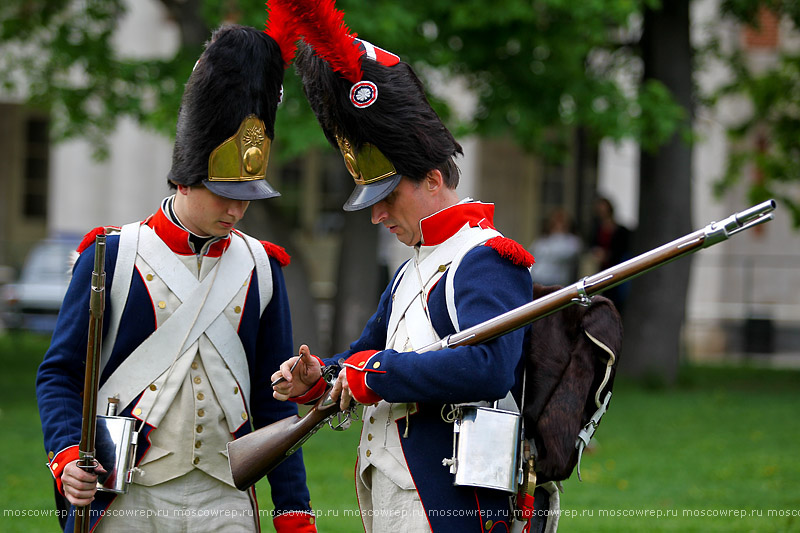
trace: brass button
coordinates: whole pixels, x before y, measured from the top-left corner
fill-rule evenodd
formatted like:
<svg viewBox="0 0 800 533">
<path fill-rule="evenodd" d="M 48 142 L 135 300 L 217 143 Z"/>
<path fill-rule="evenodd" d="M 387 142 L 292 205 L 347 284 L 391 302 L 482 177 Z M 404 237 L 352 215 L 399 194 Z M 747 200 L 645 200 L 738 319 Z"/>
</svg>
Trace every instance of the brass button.
<svg viewBox="0 0 800 533">
<path fill-rule="evenodd" d="M 193 460 L 193 464 L 197 465 L 200 461 L 200 458 L 199 457 L 195 457 Z"/>
<path fill-rule="evenodd" d="M 204 410 L 205 409 L 199 409 L 197 413 L 199 417 L 203 417 L 205 413 Z"/>
<path fill-rule="evenodd" d="M 233 392 L 235 395 L 239 393 L 239 390 L 237 385 L 235 388 L 234 386 Z"/>
<path fill-rule="evenodd" d="M 494 524 L 492 520 L 487 520 L 485 523 L 485 528 L 487 531 L 491 530 L 491 529 Z"/>
<path fill-rule="evenodd" d="M 200 448 L 202 445 L 202 441 L 199 441 L 199 440 L 195 442 L 195 448 Z"/>
<path fill-rule="evenodd" d="M 146 277 L 147 281 L 152 281 L 154 277 L 153 274 L 147 274 Z"/>
<path fill-rule="evenodd" d="M 242 412 L 241 417 L 242 419 L 246 421 L 248 418 L 248 416 L 246 412 Z"/>
<path fill-rule="evenodd" d="M 376 423 L 375 422 L 375 420 L 373 416 L 370 416 L 369 421 L 372 424 Z"/>
<path fill-rule="evenodd" d="M 56 462 L 57 463 L 52 463 L 51 469 L 52 468 L 54 470 L 58 469 L 59 464 Z"/>
<path fill-rule="evenodd" d="M 373 365 L 374 370 L 375 369 L 377 369 L 381 366 L 381 362 L 380 361 L 376 361 Z"/>
<path fill-rule="evenodd" d="M 191 368 L 195 370 L 199 367 L 198 366 L 197 362 L 192 362 L 191 364 Z"/>
<path fill-rule="evenodd" d="M 200 384 L 202 380 L 201 379 L 199 376 L 196 376 L 193 380 L 195 384 Z"/>
<path fill-rule="evenodd" d="M 367 450 L 366 452 L 366 456 L 369 457 L 371 456 L 371 450 Z"/>
<path fill-rule="evenodd" d="M 197 400 L 198 400 L 202 401 L 204 398 L 204 394 L 201 392 L 197 394 Z"/>
<path fill-rule="evenodd" d="M 438 267 L 438 271 L 440 272 L 444 272 L 447 268 L 447 266 L 445 265 L 441 265 Z"/>
<path fill-rule="evenodd" d="M 368 437 L 368 441 L 371 441 L 373 439 L 373 435 L 372 434 L 368 434 L 367 439 Z"/>
<path fill-rule="evenodd" d="M 196 428 L 196 432 L 198 433 L 202 433 L 203 429 L 203 426 L 201 425 L 197 425 Z"/>
<path fill-rule="evenodd" d="M 234 309 L 234 312 L 238 314 L 241 313 L 241 308 L 240 306 L 236 306 Z"/>
<path fill-rule="evenodd" d="M 137 407 L 133 412 L 134 415 L 138 416 L 142 414 L 142 409 Z"/>
<path fill-rule="evenodd" d="M 360 361 L 358 364 L 359 367 L 363 367 L 364 366 L 366 362 L 364 361 Z"/>
<path fill-rule="evenodd" d="M 153 391 L 157 390 L 157 386 L 154 384 L 150 384 L 149 387 L 150 390 Z"/>
<path fill-rule="evenodd" d="M 164 301 L 159 301 L 158 303 L 158 307 L 161 309 L 165 309 L 166 305 L 166 302 Z"/>
<path fill-rule="evenodd" d="M 52 460 L 54 456 L 55 455 L 53 451 L 50 451 L 48 454 L 48 458 Z"/>
<path fill-rule="evenodd" d="M 309 518 L 309 523 L 313 525 L 315 523 L 315 519 L 313 516 Z"/>
</svg>

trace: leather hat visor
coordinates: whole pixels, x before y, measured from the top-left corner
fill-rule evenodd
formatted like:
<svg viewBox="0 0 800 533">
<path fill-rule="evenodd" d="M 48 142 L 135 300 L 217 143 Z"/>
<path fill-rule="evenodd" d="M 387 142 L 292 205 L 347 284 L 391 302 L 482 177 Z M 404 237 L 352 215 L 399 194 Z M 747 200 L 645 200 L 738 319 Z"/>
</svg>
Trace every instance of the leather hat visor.
<svg viewBox="0 0 800 533">
<path fill-rule="evenodd" d="M 217 195 L 227 198 L 237 200 L 248 201 L 277 197 L 281 194 L 271 186 L 265 179 L 261 179 L 246 181 L 210 181 L 207 179 L 203 181 L 204 186 Z"/>
<path fill-rule="evenodd" d="M 392 192 L 402 179 L 402 174 L 396 174 L 392 176 L 370 184 L 356 184 L 355 188 L 346 202 L 343 207 L 344 211 L 355 211 L 369 207 L 377 203 L 385 198 Z"/>
</svg>

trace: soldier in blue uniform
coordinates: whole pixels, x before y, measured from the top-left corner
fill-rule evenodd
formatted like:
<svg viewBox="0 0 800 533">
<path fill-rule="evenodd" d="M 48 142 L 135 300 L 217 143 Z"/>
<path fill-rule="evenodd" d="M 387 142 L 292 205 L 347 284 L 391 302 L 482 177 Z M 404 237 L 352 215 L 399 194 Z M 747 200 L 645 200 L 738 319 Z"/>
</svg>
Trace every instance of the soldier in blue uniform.
<svg viewBox="0 0 800 533">
<path fill-rule="evenodd" d="M 169 184 L 176 194 L 165 199 L 155 215 L 120 228 L 101 227 L 88 234 L 81 246 L 53 339 L 37 375 L 37 394 L 49 467 L 60 491 L 72 505 L 90 505 L 93 531 L 258 531 L 260 526 L 254 491 L 241 492 L 233 486 L 225 450 L 227 442 L 297 412 L 296 406 L 276 401 L 270 394 L 269 375 L 292 350 L 290 314 L 282 270 L 290 258 L 279 246 L 254 239 L 234 229 L 252 200 L 280 196 L 264 179 L 285 66 L 280 42 L 263 31 L 240 26 L 226 26 L 215 32 L 189 78 L 180 109 Z M 120 414 L 135 419 L 139 433 L 136 466 L 127 494 L 96 491 L 96 476 L 77 467 L 87 335 L 90 283 L 96 233 L 107 234 L 107 299 L 98 404 L 114 396 L 119 402 Z M 274 525 L 278 532 L 316 531 L 301 455 L 297 454 L 269 475 L 275 512 Z M 100 474 L 113 465 L 101 465 Z M 73 515 L 65 527 L 71 531 Z"/>
<path fill-rule="evenodd" d="M 315 29 L 309 26 L 303 36 L 312 46 L 301 47 L 296 65 L 310 103 L 330 143 L 339 149 L 356 184 L 344 210 L 370 210 L 372 224 L 381 224 L 413 250 L 413 257 L 396 272 L 359 339 L 346 352 L 324 360 L 310 355 L 308 347 L 300 347 L 301 358 L 293 372 L 289 370 L 298 357 L 289 358 L 273 376 L 286 379 L 274 387 L 276 398 L 305 403 L 319 397 L 327 386 L 320 376 L 323 369 L 335 367 L 339 375 L 333 391 L 345 406 L 353 399 L 364 405 L 362 432 L 355 475 L 358 499 L 366 532 L 415 531 L 510 531 L 514 526 L 509 492 L 472 486 L 454 486 L 454 476 L 443 462 L 453 456 L 453 417 L 455 403 L 520 399 L 523 345 L 527 329 L 521 329 L 480 345 L 423 353 L 416 351 L 448 335 L 484 321 L 531 301 L 532 283 L 529 270 L 534 258 L 520 245 L 499 233 L 493 226 L 494 205 L 460 198 L 456 191 L 460 173 L 453 159 L 463 151 L 428 103 L 420 83 L 410 66 L 393 54 L 345 34 L 316 40 Z"/>
</svg>

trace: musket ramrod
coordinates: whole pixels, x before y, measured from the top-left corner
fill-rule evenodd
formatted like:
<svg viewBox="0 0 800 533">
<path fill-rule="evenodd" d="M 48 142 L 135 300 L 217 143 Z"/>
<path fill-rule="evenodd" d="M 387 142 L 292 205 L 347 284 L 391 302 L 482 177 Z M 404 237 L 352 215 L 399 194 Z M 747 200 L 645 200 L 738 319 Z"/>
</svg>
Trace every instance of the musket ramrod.
<svg viewBox="0 0 800 533">
<path fill-rule="evenodd" d="M 721 242 L 738 233 L 773 219 L 772 211 L 776 208 L 776 201 L 769 200 L 732 215 L 719 222 L 713 222 L 701 229 L 595 274 L 583 278 L 577 282 L 489 320 L 456 333 L 415 351 L 421 353 L 485 342 L 529 324 L 573 304 L 589 305 L 593 296 L 654 269 L 687 255 Z M 269 425 L 233 441 L 228 444 L 228 454 L 234 483 L 241 491 L 250 486 L 273 469 L 295 451 L 329 419 L 340 412 L 339 403 L 331 399 L 329 393 L 324 395 L 304 417 L 294 415 Z"/>
<path fill-rule="evenodd" d="M 96 235 L 95 242 L 94 264 L 91 281 L 90 307 L 85 376 L 84 383 L 81 437 L 79 447 L 79 457 L 77 465 L 84 470 L 93 472 L 97 464 L 95 456 L 96 409 L 100 361 L 101 357 L 103 318 L 105 307 L 105 258 L 106 238 L 104 234 Z M 74 527 L 74 533 L 88 533 L 90 524 L 88 513 L 89 506 L 77 506 Z"/>
</svg>

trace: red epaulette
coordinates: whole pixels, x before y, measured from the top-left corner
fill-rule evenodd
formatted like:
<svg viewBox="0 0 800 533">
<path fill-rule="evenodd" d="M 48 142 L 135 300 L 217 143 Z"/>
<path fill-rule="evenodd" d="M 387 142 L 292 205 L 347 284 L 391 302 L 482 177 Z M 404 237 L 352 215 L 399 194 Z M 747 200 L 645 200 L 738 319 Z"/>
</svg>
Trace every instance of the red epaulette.
<svg viewBox="0 0 800 533">
<path fill-rule="evenodd" d="M 267 252 L 268 256 L 275 258 L 277 260 L 281 267 L 285 267 L 290 264 L 291 259 L 289 254 L 285 250 L 284 248 L 275 244 L 263 240 L 259 242 L 261 242 Z"/>
<path fill-rule="evenodd" d="M 100 234 L 107 234 L 109 229 L 119 230 L 121 228 L 114 226 L 102 227 L 97 227 L 87 233 L 83 238 L 76 250 L 78 254 L 80 254 L 95 242 L 95 237 Z"/>
<path fill-rule="evenodd" d="M 524 266 L 528 268 L 534 264 L 535 260 L 532 254 L 521 245 L 512 239 L 504 237 L 494 237 L 486 242 L 485 245 L 490 247 L 497 251 L 501 256 L 511 261 L 515 264 Z"/>
</svg>

